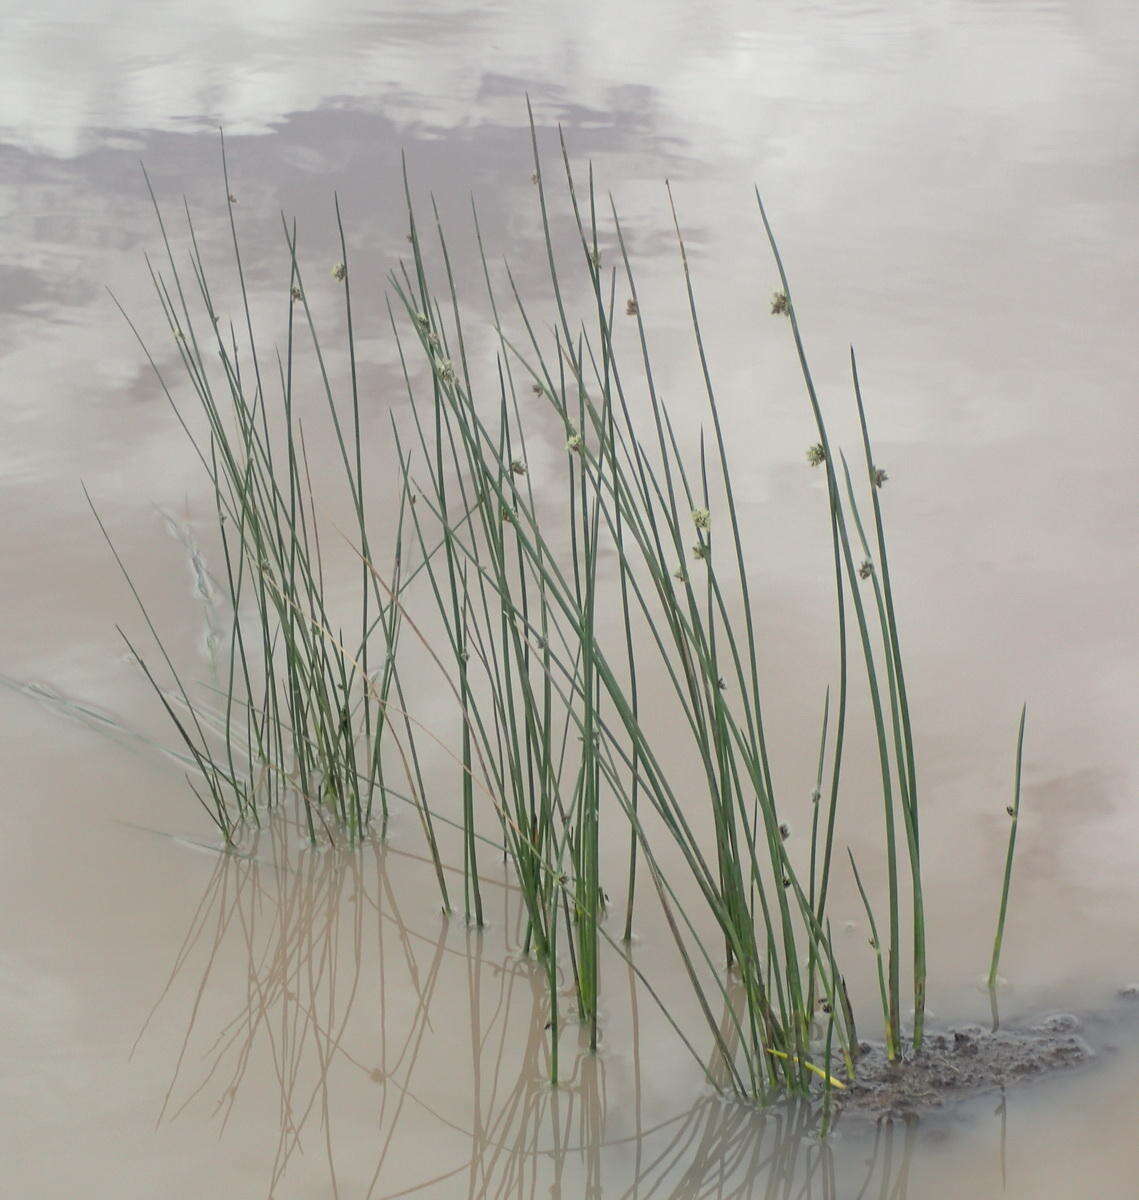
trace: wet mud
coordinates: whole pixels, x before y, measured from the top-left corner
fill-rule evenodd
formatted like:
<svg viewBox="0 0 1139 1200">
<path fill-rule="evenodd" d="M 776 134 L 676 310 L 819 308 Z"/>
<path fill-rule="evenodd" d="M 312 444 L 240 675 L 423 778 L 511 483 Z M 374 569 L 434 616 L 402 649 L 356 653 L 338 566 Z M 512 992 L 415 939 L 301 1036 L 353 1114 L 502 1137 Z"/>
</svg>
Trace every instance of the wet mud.
<svg viewBox="0 0 1139 1200">
<path fill-rule="evenodd" d="M 861 1054 L 855 1066 L 855 1074 L 837 1100 L 842 1111 L 884 1119 L 904 1119 L 988 1092 L 1019 1085 L 1091 1064 L 1102 1052 L 1087 1038 L 1084 1022 L 1072 1014 L 1055 1014 L 1027 1028 L 988 1030 L 973 1024 L 927 1035 L 920 1052 L 891 1063 L 883 1045 L 861 1043 Z"/>
</svg>

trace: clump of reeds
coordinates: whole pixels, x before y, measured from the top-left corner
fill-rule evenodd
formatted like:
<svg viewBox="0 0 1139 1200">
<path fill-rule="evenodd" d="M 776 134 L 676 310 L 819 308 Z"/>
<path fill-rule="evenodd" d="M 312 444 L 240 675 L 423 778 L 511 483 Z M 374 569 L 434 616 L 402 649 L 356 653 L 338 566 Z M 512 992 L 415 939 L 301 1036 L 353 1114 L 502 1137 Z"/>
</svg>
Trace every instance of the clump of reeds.
<svg viewBox="0 0 1139 1200">
<path fill-rule="evenodd" d="M 391 274 L 389 312 L 410 424 L 391 421 L 396 517 L 383 552 L 375 537 L 379 485 L 366 476 L 352 303 L 352 263 L 337 204 L 340 257 L 331 274 L 343 293 L 347 395 L 339 396 L 310 304 L 293 225 L 283 225 L 285 344 L 269 365 L 254 328 L 231 199 L 227 203 L 242 308 L 235 324 L 218 313 L 187 208 L 191 279 L 184 279 L 156 203 L 166 261 L 150 269 L 162 310 L 201 413 L 180 410 L 153 357 L 150 361 L 207 474 L 215 499 L 223 584 L 231 616 L 224 676 L 213 705 L 192 699 L 163 649 L 172 688 L 145 668 L 206 786 L 203 802 L 227 843 L 287 795 L 296 798 L 311 838 L 335 828 L 357 839 L 386 819 L 390 798 L 411 802 L 420 817 L 445 909 L 451 909 L 436 827 L 454 826 L 462 838 L 465 917 L 481 925 L 480 856 L 505 853 L 526 908 L 528 948 L 548 970 L 552 1078 L 558 1079 L 559 973 L 572 976 L 577 1019 L 596 1046 L 603 946 L 624 957 L 669 1012 L 627 950 L 637 904 L 659 903 L 716 1049 L 715 1079 L 754 1099 L 842 1086 L 834 1062 L 853 1073 L 858 1043 L 852 1007 L 830 932 L 829 901 L 852 660 L 860 661 L 868 685 L 879 761 L 888 898 L 883 941 L 860 877 L 878 963 L 886 1041 L 893 1058 L 923 1041 L 926 971 L 917 771 L 879 491 L 888 477 L 875 460 L 853 352 L 852 386 L 862 437 L 857 470 L 832 445 L 805 351 L 790 285 L 763 204 L 756 198 L 779 278 L 771 313 L 788 320 L 817 437 L 807 460 L 825 472 L 838 652 L 838 684 L 824 706 L 806 873 L 788 855 L 786 807 L 772 777 L 763 713 L 758 624 L 728 449 L 680 221 L 668 194 L 702 388 L 706 428 L 694 457 L 683 449 L 657 383 L 633 265 L 615 206 L 603 222 L 593 178 L 576 179 L 563 143 L 560 158 L 578 261 L 560 260 L 545 171 L 531 127 L 553 328 L 545 330 L 508 268 L 497 285 L 474 218 L 490 325 L 470 326 L 437 210 L 425 228 L 406 189 L 409 257 Z M 302 338 L 320 384 L 351 510 L 360 592 L 350 621 L 330 598 L 296 382 Z M 410 660 L 433 665 L 455 703 L 457 797 L 428 796 L 405 671 Z M 608 933 L 600 848 L 602 831 L 629 839 L 622 935 Z M 681 733 L 645 721 L 638 684 L 650 667 L 678 714 Z M 562 447 L 554 478 L 536 490 L 528 465 L 533 438 Z M 679 791 L 674 765 L 678 741 L 699 770 L 702 795 Z M 497 365 L 488 384 L 472 366 L 471 341 L 490 338 Z M 913 1033 L 902 1030 L 905 940 L 911 940 Z M 635 320 L 637 351 L 630 363 L 613 336 L 618 315 Z M 569 271 L 588 286 L 588 316 L 571 313 Z"/>
</svg>

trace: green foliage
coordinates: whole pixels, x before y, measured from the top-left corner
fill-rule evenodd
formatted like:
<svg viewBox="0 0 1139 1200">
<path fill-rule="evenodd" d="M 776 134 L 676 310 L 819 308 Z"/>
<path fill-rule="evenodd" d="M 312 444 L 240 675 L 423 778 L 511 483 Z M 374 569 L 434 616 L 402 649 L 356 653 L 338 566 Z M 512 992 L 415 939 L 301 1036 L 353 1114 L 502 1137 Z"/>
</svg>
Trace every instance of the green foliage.
<svg viewBox="0 0 1139 1200">
<path fill-rule="evenodd" d="M 561 975 L 572 976 L 577 1018 L 597 1044 L 604 949 L 625 959 L 639 906 L 659 903 L 716 1051 L 710 1077 L 757 1101 L 832 1087 L 831 1046 L 854 1071 L 858 1033 L 827 916 L 853 660 L 860 659 L 868 686 L 880 771 L 888 909 L 884 944 L 857 869 L 854 875 L 871 924 L 889 1053 L 903 1054 L 903 889 L 909 874 L 914 1048 L 923 1038 L 926 965 L 914 748 L 879 494 L 887 477 L 874 461 L 856 363 L 850 356 L 870 516 L 864 524 L 852 470 L 832 446 L 804 349 L 792 291 L 762 203 L 758 206 L 780 280 L 773 311 L 788 320 L 816 433 L 807 461 L 826 470 L 839 677 L 824 706 L 805 876 L 787 853 L 788 824 L 773 780 L 763 710 L 756 608 L 727 447 L 680 222 L 671 208 L 706 410 L 697 461 L 683 450 L 655 380 L 647 328 L 620 218 L 610 203 L 603 248 L 594 179 L 576 180 L 563 142 L 561 161 L 589 317 L 574 316 L 533 128 L 535 174 L 554 324 L 548 333 L 508 267 L 500 296 L 474 219 L 491 330 L 475 361 L 496 360 L 491 388 L 472 367 L 472 336 L 437 209 L 426 236 L 405 177 L 410 258 L 390 275 L 389 320 L 406 394 L 392 410 L 391 451 L 395 483 L 367 478 L 352 303 L 352 262 L 337 206 L 348 397 L 337 396 L 305 286 L 295 228 L 285 224 L 287 342 L 264 378 L 231 203 L 229 227 L 243 306 L 237 326 L 221 321 L 187 210 L 192 281 L 186 286 L 155 199 L 167 258 L 150 273 L 200 413 L 181 412 L 154 359 L 150 360 L 212 486 L 231 621 L 219 704 L 192 700 L 164 649 L 173 689 L 146 670 L 206 786 L 205 806 L 228 843 L 282 802 L 295 803 L 310 837 L 382 835 L 392 798 L 418 812 L 445 911 L 452 907 L 437 831 L 452 826 L 461 837 L 464 916 L 483 923 L 480 863 L 489 852 L 504 854 L 526 907 L 528 948 L 548 972 L 552 1075 L 557 1079 Z M 347 628 L 328 584 L 295 376 L 310 351 L 353 516 L 359 593 Z M 420 722 L 409 712 L 407 662 L 432 663 L 454 703 L 458 796 L 428 804 Z M 604 837 L 629 839 L 622 937 L 610 935 L 600 848 Z M 645 716 L 642 683 L 650 669 L 679 718 L 665 730 Z M 624 362 L 613 333 L 619 308 L 635 322 L 637 354 Z M 533 482 L 532 445 L 561 447 L 539 491 Z M 699 795 L 676 780 L 677 743 L 700 775 Z M 378 557 L 376 506 L 386 506 L 387 558 Z M 671 1020 L 669 1000 L 633 965 Z"/>
</svg>

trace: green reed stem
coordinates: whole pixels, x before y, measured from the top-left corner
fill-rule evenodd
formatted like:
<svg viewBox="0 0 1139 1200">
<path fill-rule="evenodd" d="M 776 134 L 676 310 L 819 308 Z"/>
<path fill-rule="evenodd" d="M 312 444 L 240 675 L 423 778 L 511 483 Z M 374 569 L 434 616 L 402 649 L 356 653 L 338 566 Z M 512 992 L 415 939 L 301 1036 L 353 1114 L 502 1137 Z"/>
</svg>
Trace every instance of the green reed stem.
<svg viewBox="0 0 1139 1200">
<path fill-rule="evenodd" d="M 1013 787 L 1013 803 L 1007 810 L 1010 823 L 999 911 L 987 984 L 991 992 L 997 987 L 999 961 L 1001 953 L 1007 912 L 1020 809 L 1023 747 L 1027 709 L 1026 703 L 1022 708 L 1019 724 Z"/>
</svg>

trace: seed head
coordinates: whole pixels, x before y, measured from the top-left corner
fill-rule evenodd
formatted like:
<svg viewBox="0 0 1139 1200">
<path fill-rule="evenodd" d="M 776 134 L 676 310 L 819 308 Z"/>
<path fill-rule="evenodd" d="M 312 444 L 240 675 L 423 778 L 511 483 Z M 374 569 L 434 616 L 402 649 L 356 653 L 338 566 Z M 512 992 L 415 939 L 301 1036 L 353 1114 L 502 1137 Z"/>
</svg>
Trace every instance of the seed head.
<svg viewBox="0 0 1139 1200">
<path fill-rule="evenodd" d="M 441 381 L 446 384 L 454 384 L 456 380 L 456 374 L 454 366 L 450 359 L 442 357 L 434 359 L 435 371 Z"/>
<path fill-rule="evenodd" d="M 812 792 L 810 796 L 810 802 L 814 805 L 818 804 L 821 798 L 820 789 L 816 787 Z"/>
<path fill-rule="evenodd" d="M 227 195 L 228 202 L 231 204 L 237 204 L 238 202 L 237 198 L 231 191 Z"/>
<path fill-rule="evenodd" d="M 531 385 L 531 389 L 534 395 L 539 396 L 543 394 L 543 388 L 541 384 L 536 382 Z"/>
<path fill-rule="evenodd" d="M 420 311 L 415 311 L 413 314 L 413 320 L 417 327 L 424 330 L 428 327 L 429 323 L 427 315 Z"/>
<path fill-rule="evenodd" d="M 860 566 L 858 572 L 859 578 L 864 580 L 870 578 L 873 573 L 873 565 L 869 560 L 865 560 Z"/>
<path fill-rule="evenodd" d="M 717 679 L 717 688 L 722 691 L 726 690 L 727 685 L 722 676 Z"/>
<path fill-rule="evenodd" d="M 779 833 L 782 840 L 786 840 L 790 837 L 791 831 L 790 825 L 783 821 L 779 826 Z"/>
<path fill-rule="evenodd" d="M 679 568 L 673 572 L 673 578 L 679 583 L 686 583 L 688 578 L 686 573 L 683 568 Z"/>
<path fill-rule="evenodd" d="M 526 464 L 520 458 L 514 458 L 510 464 L 510 469 L 513 474 L 519 476 L 525 476 L 527 472 Z"/>
<path fill-rule="evenodd" d="M 710 511 L 706 508 L 697 508 L 692 511 L 692 519 L 695 526 L 698 530 L 708 530 L 710 527 Z"/>
<path fill-rule="evenodd" d="M 582 438 L 580 434 L 575 432 L 570 435 L 566 443 L 566 449 L 571 453 L 580 453 L 582 446 Z"/>
<path fill-rule="evenodd" d="M 691 551 L 693 558 L 697 560 L 705 560 L 707 557 L 707 545 L 703 541 L 692 546 Z"/>
<path fill-rule="evenodd" d="M 293 285 L 290 290 L 290 295 L 292 300 L 300 302 L 303 298 L 301 288 L 297 285 Z"/>
<path fill-rule="evenodd" d="M 500 514 L 503 522 L 511 525 L 514 521 L 514 513 L 512 509 L 505 505 L 502 505 Z"/>
<path fill-rule="evenodd" d="M 807 462 L 812 467 L 816 467 L 822 464 L 826 459 L 826 451 L 821 443 L 816 443 L 808 448 L 806 455 Z"/>
<path fill-rule="evenodd" d="M 539 184 L 539 175 L 537 171 L 536 171 L 531 174 L 530 179 L 531 183 L 535 185 Z"/>
<path fill-rule="evenodd" d="M 336 281 L 341 282 L 346 278 L 347 270 L 344 262 L 337 262 L 332 269 L 331 274 Z"/>
<path fill-rule="evenodd" d="M 790 303 L 788 295 L 782 291 L 777 291 L 772 294 L 771 311 L 772 315 L 788 315 L 790 311 Z"/>
<path fill-rule="evenodd" d="M 875 467 L 872 472 L 872 481 L 874 486 L 880 489 L 889 478 L 887 472 L 881 468 Z"/>
<path fill-rule="evenodd" d="M 1011 806 L 1006 806 L 1006 810 L 1007 814 L 1011 817 L 1015 817 L 1016 813 L 1014 807 L 1010 805 Z"/>
<path fill-rule="evenodd" d="M 626 315 L 631 316 L 636 316 L 639 312 L 639 308 L 637 300 L 633 298 L 628 298 L 626 306 Z"/>
</svg>

